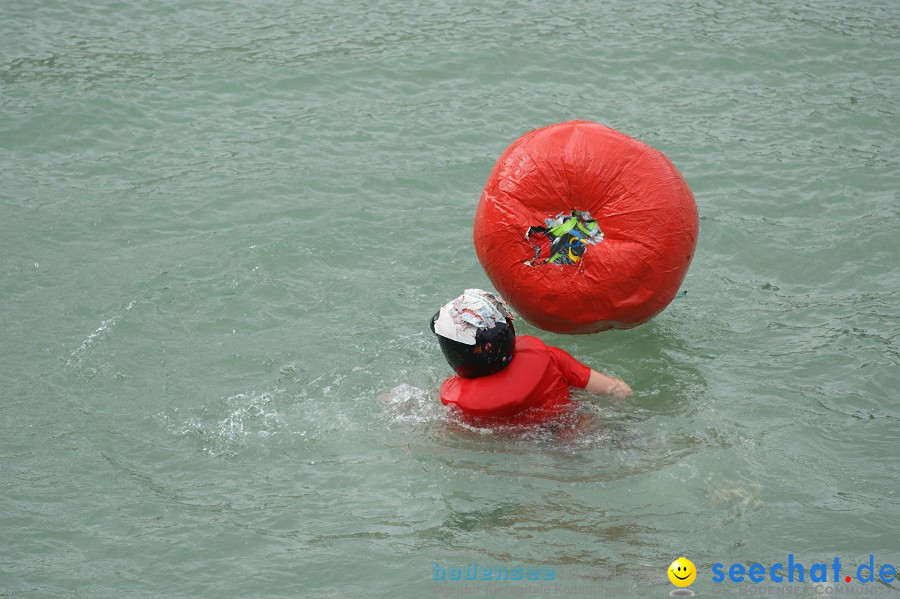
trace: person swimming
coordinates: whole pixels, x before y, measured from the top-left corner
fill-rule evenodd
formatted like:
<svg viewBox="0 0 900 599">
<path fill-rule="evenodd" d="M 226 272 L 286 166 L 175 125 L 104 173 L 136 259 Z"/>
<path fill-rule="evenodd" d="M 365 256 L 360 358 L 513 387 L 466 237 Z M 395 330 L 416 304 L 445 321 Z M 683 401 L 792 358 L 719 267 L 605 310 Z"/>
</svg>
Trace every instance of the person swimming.
<svg viewBox="0 0 900 599">
<path fill-rule="evenodd" d="M 623 380 L 608 376 L 586 366 L 561 349 L 546 345 L 536 337 L 525 335 L 516 337 L 511 310 L 497 294 L 477 289 L 467 289 L 462 295 L 446 303 L 431 319 L 430 328 L 437 337 L 443 354 L 456 373 L 444 381 L 439 390 L 442 404 L 455 406 L 465 415 L 472 418 L 540 422 L 570 407 L 571 387 L 599 394 L 626 397 L 632 395 L 632 390 Z"/>
</svg>

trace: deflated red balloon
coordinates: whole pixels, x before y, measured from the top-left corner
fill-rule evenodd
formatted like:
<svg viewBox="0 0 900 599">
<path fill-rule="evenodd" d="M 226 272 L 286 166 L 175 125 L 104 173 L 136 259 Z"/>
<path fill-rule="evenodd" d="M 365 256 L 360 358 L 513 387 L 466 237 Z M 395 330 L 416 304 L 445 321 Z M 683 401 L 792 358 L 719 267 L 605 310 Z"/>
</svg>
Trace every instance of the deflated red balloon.
<svg viewBox="0 0 900 599">
<path fill-rule="evenodd" d="M 698 234 L 698 210 L 686 181 L 663 153 L 614 129 L 586 121 L 572 121 L 538 129 L 520 137 L 502 154 L 489 176 L 476 211 L 473 235 L 477 256 L 494 286 L 522 317 L 540 328 L 561 333 L 594 333 L 612 328 L 625 329 L 642 324 L 661 312 L 675 296 L 685 276 L 694 253 Z"/>
</svg>

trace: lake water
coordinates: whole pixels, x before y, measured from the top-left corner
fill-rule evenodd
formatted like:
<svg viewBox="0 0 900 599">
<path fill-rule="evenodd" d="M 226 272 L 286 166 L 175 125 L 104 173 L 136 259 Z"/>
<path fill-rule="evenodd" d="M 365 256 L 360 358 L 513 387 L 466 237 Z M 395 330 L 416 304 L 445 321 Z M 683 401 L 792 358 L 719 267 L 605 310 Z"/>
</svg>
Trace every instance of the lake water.
<svg viewBox="0 0 900 599">
<path fill-rule="evenodd" d="M 858 566 L 900 565 L 900 8 L 896 1 L 660 2 L 305 3 L 190 0 L 142 3 L 5 0 L 0 15 L 0 597 L 250 597 L 665 596 L 673 589 L 665 570 L 681 554 L 697 565 L 696 596 L 738 593 L 899 594 L 900 582 L 856 584 Z M 468 287 L 490 287 L 470 241 L 475 206 L 494 161 L 513 139 L 533 128 L 577 118 L 605 123 L 664 151 L 685 176 L 697 198 L 702 232 L 682 296 L 644 327 L 589 336 L 557 336 L 520 323 L 518 333 L 535 334 L 599 369 L 625 378 L 637 393 L 625 401 L 578 394 L 591 425 L 581 430 L 476 431 L 459 426 L 438 401 L 437 388 L 450 371 L 426 325 L 436 308 Z M 713 583 L 713 564 L 785 564 L 790 553 L 807 568 L 805 583 Z M 540 580 L 465 582 L 472 565 L 536 574 Z M 810 566 L 837 557 L 854 584 L 810 582 Z"/>
</svg>

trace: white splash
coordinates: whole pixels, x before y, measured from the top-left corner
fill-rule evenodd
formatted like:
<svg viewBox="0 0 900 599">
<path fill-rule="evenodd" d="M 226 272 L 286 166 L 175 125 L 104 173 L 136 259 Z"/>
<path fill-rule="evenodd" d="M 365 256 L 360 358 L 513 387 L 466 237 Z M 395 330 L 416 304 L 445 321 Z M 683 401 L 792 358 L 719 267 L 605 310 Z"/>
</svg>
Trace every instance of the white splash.
<svg viewBox="0 0 900 599">
<path fill-rule="evenodd" d="M 66 362 L 66 366 L 76 363 L 81 363 L 85 355 L 99 340 L 104 335 L 123 317 L 133 308 L 136 302 L 132 300 L 127 304 L 122 313 L 105 320 L 101 321 L 100 326 L 83 340 L 79 347 L 72 351 L 70 355 L 70 359 Z"/>
</svg>

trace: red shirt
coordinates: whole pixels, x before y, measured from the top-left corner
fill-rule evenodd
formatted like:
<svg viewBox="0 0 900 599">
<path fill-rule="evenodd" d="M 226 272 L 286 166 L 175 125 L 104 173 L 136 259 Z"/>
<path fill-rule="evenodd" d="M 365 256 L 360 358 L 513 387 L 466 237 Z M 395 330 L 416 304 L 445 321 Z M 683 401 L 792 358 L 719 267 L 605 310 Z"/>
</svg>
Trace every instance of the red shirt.
<svg viewBox="0 0 900 599">
<path fill-rule="evenodd" d="M 564 350 L 545 345 L 539 338 L 528 336 L 517 336 L 513 357 L 508 366 L 498 373 L 478 378 L 450 377 L 441 386 L 441 402 L 446 405 L 455 405 L 467 416 L 479 418 L 504 418 L 515 417 L 514 422 L 538 422 L 569 408 L 570 387 L 585 388 L 590 376 L 590 369 L 576 360 Z"/>
</svg>

